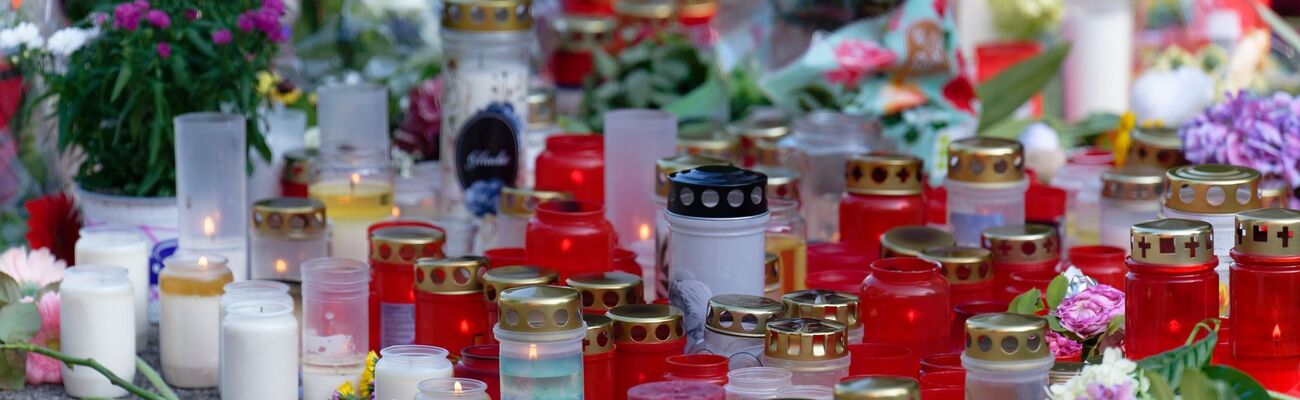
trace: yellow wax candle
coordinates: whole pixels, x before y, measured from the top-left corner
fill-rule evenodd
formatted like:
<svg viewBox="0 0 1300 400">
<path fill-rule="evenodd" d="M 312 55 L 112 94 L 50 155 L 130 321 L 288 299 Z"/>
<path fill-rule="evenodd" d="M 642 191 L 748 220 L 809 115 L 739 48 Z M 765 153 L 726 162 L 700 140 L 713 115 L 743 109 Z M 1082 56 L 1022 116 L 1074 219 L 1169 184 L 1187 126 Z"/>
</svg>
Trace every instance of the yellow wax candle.
<svg viewBox="0 0 1300 400">
<path fill-rule="evenodd" d="M 309 196 L 325 204 L 327 217 L 332 225 L 331 246 L 331 254 L 336 257 L 363 261 L 367 259 L 368 247 L 367 229 L 372 224 L 389 217 L 393 209 L 393 191 L 391 182 L 364 179 L 355 174 L 349 179 L 328 180 L 309 185 Z"/>
</svg>

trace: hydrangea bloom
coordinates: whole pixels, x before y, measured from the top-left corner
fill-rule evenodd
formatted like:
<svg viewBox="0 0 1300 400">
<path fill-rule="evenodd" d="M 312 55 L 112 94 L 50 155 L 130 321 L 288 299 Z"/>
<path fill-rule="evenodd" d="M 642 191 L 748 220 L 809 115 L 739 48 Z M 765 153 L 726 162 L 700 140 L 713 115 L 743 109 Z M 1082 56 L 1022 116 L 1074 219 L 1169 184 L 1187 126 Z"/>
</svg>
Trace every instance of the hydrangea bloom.
<svg viewBox="0 0 1300 400">
<path fill-rule="evenodd" d="M 1179 130 L 1187 160 L 1196 163 L 1215 163 L 1248 166 L 1264 174 L 1282 177 L 1293 186 L 1300 185 L 1300 100 L 1288 94 L 1280 92 L 1267 97 L 1251 95 L 1245 92 L 1227 96 L 1226 100 L 1209 108 Z"/>
<path fill-rule="evenodd" d="M 54 33 L 49 39 L 47 48 L 53 54 L 57 56 L 64 57 L 68 56 L 80 49 L 88 42 L 96 37 L 99 33 L 97 29 L 64 28 Z"/>
</svg>

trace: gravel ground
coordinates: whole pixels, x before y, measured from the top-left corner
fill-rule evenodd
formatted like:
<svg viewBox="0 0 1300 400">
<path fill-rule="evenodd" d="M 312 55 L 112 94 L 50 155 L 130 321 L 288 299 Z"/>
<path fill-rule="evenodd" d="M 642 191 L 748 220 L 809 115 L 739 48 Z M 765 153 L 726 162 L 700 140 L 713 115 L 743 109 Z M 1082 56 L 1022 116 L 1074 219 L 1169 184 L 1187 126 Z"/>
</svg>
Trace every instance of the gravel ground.
<svg viewBox="0 0 1300 400">
<path fill-rule="evenodd" d="M 29 385 L 25 391 L 11 392 L 0 391 L 0 399 L 9 400 L 40 400 L 73 398 L 65 395 L 63 385 L 51 384 L 35 386 Z M 150 328 L 149 342 L 145 352 L 139 356 L 161 374 L 159 358 L 158 328 L 155 323 Z M 217 390 L 213 389 L 190 390 L 174 389 L 179 398 L 185 400 L 215 400 L 220 399 Z M 151 385 L 141 374 L 136 373 L 135 385 L 148 389 L 152 389 Z"/>
</svg>

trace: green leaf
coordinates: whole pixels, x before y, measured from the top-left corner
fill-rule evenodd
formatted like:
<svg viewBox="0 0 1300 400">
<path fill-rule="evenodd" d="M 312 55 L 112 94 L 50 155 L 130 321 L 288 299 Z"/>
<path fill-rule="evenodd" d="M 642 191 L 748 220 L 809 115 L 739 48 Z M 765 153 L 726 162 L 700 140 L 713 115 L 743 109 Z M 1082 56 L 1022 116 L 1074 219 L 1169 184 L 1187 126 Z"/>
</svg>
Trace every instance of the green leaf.
<svg viewBox="0 0 1300 400">
<path fill-rule="evenodd" d="M 1203 328 L 1209 332 L 1204 339 L 1142 359 L 1137 361 L 1138 367 L 1160 375 L 1173 386 L 1178 386 L 1186 370 L 1198 369 L 1209 364 L 1217 338 L 1217 333 L 1220 323 L 1218 319 L 1208 319 L 1196 325 L 1189 338 L 1194 338 Z"/>
<path fill-rule="evenodd" d="M 110 101 L 116 101 L 118 97 L 126 86 L 130 79 L 132 74 L 132 70 L 130 64 L 124 64 L 118 74 L 111 94 Z"/>
<path fill-rule="evenodd" d="M 1064 43 L 1054 47 L 1039 55 L 1016 64 L 977 87 L 976 91 L 981 103 L 981 111 L 978 131 L 981 132 L 1006 118 L 1036 94 L 1054 78 L 1070 50 L 1070 44 Z"/>
<path fill-rule="evenodd" d="M 1036 121 L 1028 119 L 1014 119 L 1008 118 L 987 128 L 979 132 L 979 136 L 1017 140 L 1026 129 Z"/>
<path fill-rule="evenodd" d="M 1050 282 L 1047 289 L 1046 298 L 1047 305 L 1049 309 L 1055 310 L 1063 300 L 1066 291 L 1068 287 L 1068 282 L 1064 275 L 1058 275 Z"/>
<path fill-rule="evenodd" d="M 1014 298 L 1010 304 L 1008 312 L 1023 314 L 1036 314 L 1044 309 L 1042 304 L 1041 293 L 1037 288 L 1033 288 L 1028 291 Z"/>
<path fill-rule="evenodd" d="M 0 353 L 0 390 L 22 390 L 25 386 L 25 367 L 26 355 L 24 352 L 16 350 L 2 350 Z"/>
<path fill-rule="evenodd" d="M 603 79 L 609 80 L 616 79 L 619 73 L 619 65 L 617 60 L 602 49 L 597 49 L 593 54 L 593 62 L 594 68 L 598 75 Z"/>
<path fill-rule="evenodd" d="M 1217 400 L 1236 399 L 1231 390 L 1228 384 L 1211 379 L 1206 373 L 1199 369 L 1187 369 L 1183 374 L 1181 383 L 1179 385 L 1179 391 L 1183 400 Z"/>
<path fill-rule="evenodd" d="M 1201 371 L 1210 379 L 1219 383 L 1226 384 L 1232 393 L 1232 398 L 1244 400 L 1265 400 L 1270 398 L 1268 392 L 1261 384 L 1251 377 L 1243 372 L 1234 368 L 1222 365 L 1210 365 L 1202 368 Z"/>
<path fill-rule="evenodd" d="M 1153 399 L 1174 399 L 1174 392 L 1168 381 L 1158 374 L 1147 370 L 1141 370 L 1141 372 L 1147 379 L 1149 383 L 1149 388 L 1148 392 Z"/>
<path fill-rule="evenodd" d="M 1112 334 L 1116 332 L 1120 329 L 1124 327 L 1125 319 L 1125 315 L 1119 315 L 1114 317 L 1109 322 L 1105 334 Z"/>
<path fill-rule="evenodd" d="M 11 303 L 17 303 L 22 297 L 21 289 L 17 282 L 12 278 L 6 274 L 0 272 L 0 306 Z"/>
<path fill-rule="evenodd" d="M 12 303 L 0 308 L 0 342 L 8 343 L 27 342 L 38 332 L 41 324 L 40 314 L 34 302 L 27 303 Z"/>
<path fill-rule="evenodd" d="M 1044 317 L 1047 320 L 1049 327 L 1052 331 L 1061 332 L 1066 331 L 1060 323 L 1059 317 L 1050 314 Z"/>
</svg>

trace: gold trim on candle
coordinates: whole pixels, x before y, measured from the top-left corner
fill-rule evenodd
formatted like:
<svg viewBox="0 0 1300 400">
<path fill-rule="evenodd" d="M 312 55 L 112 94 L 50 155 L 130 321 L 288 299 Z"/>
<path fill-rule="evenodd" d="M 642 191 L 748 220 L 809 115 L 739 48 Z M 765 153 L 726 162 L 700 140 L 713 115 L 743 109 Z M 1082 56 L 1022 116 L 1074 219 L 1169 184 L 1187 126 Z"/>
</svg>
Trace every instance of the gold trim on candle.
<svg viewBox="0 0 1300 400">
<path fill-rule="evenodd" d="M 856 294 L 819 289 L 809 289 L 785 294 L 782 298 L 787 318 L 808 318 L 821 319 L 833 321 L 846 325 L 848 329 L 857 329 L 863 325 L 858 317 L 859 298 Z"/>
<path fill-rule="evenodd" d="M 1300 227 L 1300 211 L 1283 208 L 1267 208 L 1238 213 L 1235 218 L 1235 250 L 1243 254 L 1257 256 L 1265 256 L 1288 257 L 1300 256 L 1300 238 L 1295 237 Z"/>
<path fill-rule="evenodd" d="M 485 257 L 471 256 L 452 258 L 420 258 L 415 263 L 415 289 L 421 292 L 439 294 L 459 294 L 478 293 L 483 290 L 482 273 L 488 266 L 488 261 Z"/>
<path fill-rule="evenodd" d="M 1207 214 L 1234 214 L 1242 211 L 1261 208 L 1261 202 L 1259 195 L 1260 173 L 1252 168 L 1238 166 L 1214 164 L 1201 164 L 1179 167 L 1166 171 L 1165 208 L 1185 212 Z"/>
<path fill-rule="evenodd" d="M 613 271 L 581 274 L 566 278 L 566 284 L 580 292 L 584 309 L 591 310 L 608 310 L 621 305 L 643 303 L 641 297 L 643 286 L 642 279 L 638 276 L 623 272 Z"/>
<path fill-rule="evenodd" d="M 583 355 L 591 355 L 608 353 L 614 350 L 613 325 L 613 320 L 604 315 L 597 314 L 583 313 L 583 319 L 587 326 L 586 337 L 583 342 Z"/>
<path fill-rule="evenodd" d="M 747 295 L 732 295 L 717 295 L 709 300 L 706 327 L 709 331 L 728 336 L 759 338 L 765 337 L 767 321 L 783 318 L 785 311 L 785 307 L 781 302 L 764 297 Z"/>
<path fill-rule="evenodd" d="M 757 166 L 751 169 L 762 173 L 768 176 L 766 191 L 769 200 L 787 200 L 795 202 L 800 201 L 800 183 L 801 177 L 797 172 L 787 168 L 768 166 Z"/>
<path fill-rule="evenodd" d="M 371 234 L 371 253 L 370 258 L 374 261 L 403 264 L 413 263 L 417 260 L 423 258 L 440 258 L 445 257 L 441 246 L 445 241 L 445 235 L 441 230 L 420 226 L 394 226 L 375 230 Z"/>
<path fill-rule="evenodd" d="M 1207 263 L 1214 259 L 1213 248 L 1213 230 L 1211 224 L 1201 221 L 1178 219 L 1163 219 L 1136 224 L 1131 227 L 1131 258 L 1138 262 L 1163 265 L 1198 265 Z"/>
<path fill-rule="evenodd" d="M 899 226 L 886 231 L 881 238 L 881 258 L 902 257 L 917 257 L 924 250 L 935 247 L 955 246 L 956 242 L 954 237 L 949 233 L 938 229 L 925 226 Z"/>
<path fill-rule="evenodd" d="M 765 356 L 780 359 L 798 361 L 821 361 L 837 359 L 848 356 L 846 326 L 838 322 L 827 320 L 807 318 L 796 318 L 792 319 L 782 319 L 768 322 L 764 350 Z"/>
<path fill-rule="evenodd" d="M 857 154 L 849 156 L 844 171 L 847 191 L 851 193 L 868 195 L 901 196 L 921 194 L 923 190 L 922 173 L 924 167 L 921 159 L 908 155 L 873 153 L 871 154 Z"/>
<path fill-rule="evenodd" d="M 530 217 L 535 214 L 536 205 L 550 201 L 563 201 L 572 200 L 572 194 L 566 192 L 546 191 L 524 188 L 504 187 L 501 191 L 499 199 L 499 208 L 503 214 L 521 217 Z"/>
<path fill-rule="evenodd" d="M 654 304 L 632 304 L 617 307 L 608 311 L 605 315 L 614 321 L 614 336 L 617 343 L 639 343 L 643 344 L 668 342 L 684 338 L 683 317 L 681 311 L 668 305 Z"/>
<path fill-rule="evenodd" d="M 975 137 L 955 141 L 950 144 L 948 151 L 948 179 L 965 183 L 986 186 L 1004 186 L 1017 184 L 1025 178 L 1024 168 L 1023 147 L 1019 142 L 1005 139 L 982 137 Z"/>
<path fill-rule="evenodd" d="M 484 294 L 487 301 L 492 302 L 497 301 L 498 294 L 510 288 L 526 286 L 549 285 L 556 283 L 558 279 L 558 273 L 552 269 L 533 266 L 503 266 L 489 269 L 482 276 Z"/>
<path fill-rule="evenodd" d="M 1261 200 L 1261 208 L 1289 208 L 1292 194 L 1292 189 L 1287 181 L 1276 177 L 1268 176 L 1261 180 L 1259 192 Z"/>
<path fill-rule="evenodd" d="M 916 380 L 907 377 L 885 376 L 866 376 L 844 380 L 835 384 L 834 389 L 834 399 L 839 400 L 921 400 L 919 384 Z"/>
<path fill-rule="evenodd" d="M 498 303 L 500 310 L 500 317 L 498 325 L 502 330 L 523 333 L 540 333 L 569 331 L 583 328 L 582 314 L 579 309 L 580 299 L 579 293 L 571 288 L 556 286 L 525 286 L 512 288 L 501 292 Z"/>
<path fill-rule="evenodd" d="M 1111 199 L 1135 201 L 1158 200 L 1162 198 L 1164 191 L 1165 169 L 1141 165 L 1131 165 L 1126 167 L 1107 170 L 1102 175 L 1102 197 Z"/>
<path fill-rule="evenodd" d="M 954 247 L 940 247 L 928 249 L 922 252 L 919 258 L 936 262 L 940 264 L 944 275 L 950 284 L 968 284 L 982 282 L 991 279 L 991 253 L 988 249 L 971 247 L 952 246 Z"/>
<path fill-rule="evenodd" d="M 1011 225 L 988 228 L 981 233 L 983 247 L 991 250 L 991 257 L 994 262 L 1021 263 L 1029 263 L 1049 261 L 1060 257 L 1060 241 L 1056 229 L 1052 226 L 1040 224 L 1027 224 L 1023 225 Z"/>
<path fill-rule="evenodd" d="M 278 236 L 293 240 L 307 239 L 325 232 L 326 226 L 326 212 L 324 204 L 314 199 L 300 198 L 272 198 L 258 201 L 252 206 L 252 223 L 254 230 L 261 234 Z"/>
<path fill-rule="evenodd" d="M 765 275 L 765 294 L 772 294 L 781 291 L 781 281 L 782 265 L 780 257 L 776 254 L 772 253 L 765 253 L 764 271 Z"/>
<path fill-rule="evenodd" d="M 1182 141 L 1178 135 L 1177 130 L 1173 128 L 1146 127 L 1133 130 L 1131 137 L 1131 144 L 1125 162 L 1127 166 L 1145 166 L 1158 168 L 1164 170 L 1189 164 L 1182 151 Z"/>
<path fill-rule="evenodd" d="M 532 28 L 533 20 L 531 13 L 531 0 L 446 0 L 443 4 L 443 10 L 441 19 L 443 28 L 458 31 L 485 32 L 503 32 L 526 31 Z"/>
<path fill-rule="evenodd" d="M 1047 331 L 1047 320 L 1037 316 L 1012 313 L 989 313 L 971 317 L 966 322 L 965 350 L 963 355 L 975 359 L 989 361 L 1026 361 L 1043 359 L 1052 357 L 1045 335 Z"/>
<path fill-rule="evenodd" d="M 614 11 L 620 16 L 654 20 L 667 20 L 673 17 L 675 13 L 676 5 L 672 0 L 614 0 Z"/>
<path fill-rule="evenodd" d="M 316 149 L 302 148 L 288 151 L 284 154 L 285 164 L 282 171 L 281 179 L 285 181 L 304 185 L 309 184 L 313 181 L 314 176 L 312 172 L 313 165 L 319 154 Z"/>
<path fill-rule="evenodd" d="M 733 165 L 730 161 L 725 160 L 712 157 L 693 155 L 678 155 L 660 159 L 656 161 L 655 176 L 656 174 L 655 193 L 661 197 L 666 197 L 670 190 L 670 185 L 668 179 L 668 175 L 681 171 L 707 165 Z"/>
</svg>

